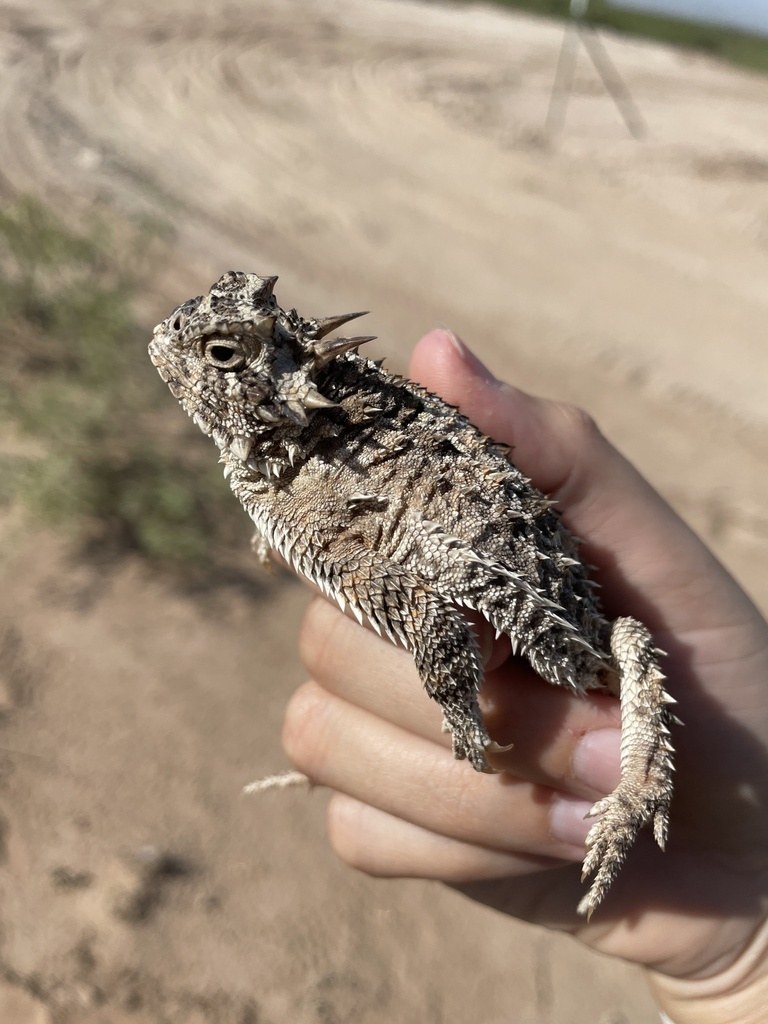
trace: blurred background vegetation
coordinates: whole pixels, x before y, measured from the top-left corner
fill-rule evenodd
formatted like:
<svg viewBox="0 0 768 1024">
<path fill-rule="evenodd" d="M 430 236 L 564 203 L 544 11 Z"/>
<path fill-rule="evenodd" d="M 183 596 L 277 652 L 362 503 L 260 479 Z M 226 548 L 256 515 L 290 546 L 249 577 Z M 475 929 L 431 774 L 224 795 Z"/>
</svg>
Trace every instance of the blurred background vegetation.
<svg viewBox="0 0 768 1024">
<path fill-rule="evenodd" d="M 738 65 L 762 71 L 768 71 L 768 39 L 715 24 L 697 24 L 691 21 L 613 7 L 604 0 L 590 0 L 586 21 L 591 24 L 681 47 L 703 51 Z M 571 0 L 494 0 L 499 5 L 544 16 L 564 18 L 568 16 Z M 469 0 L 469 2 L 485 2 L 485 0 Z"/>
<path fill-rule="evenodd" d="M 0 504 L 20 502 L 31 519 L 69 531 L 79 543 L 101 546 L 115 553 L 130 551 L 177 565 L 210 561 L 234 534 L 242 545 L 248 527 L 224 483 L 210 442 L 187 424 L 148 360 L 146 349 L 152 325 L 138 322 L 135 301 L 149 280 L 162 227 L 149 223 L 119 224 L 104 211 L 92 213 L 75 232 L 35 198 L 25 197 L 0 212 L 0 310 L 6 339 L 0 349 Z"/>
</svg>

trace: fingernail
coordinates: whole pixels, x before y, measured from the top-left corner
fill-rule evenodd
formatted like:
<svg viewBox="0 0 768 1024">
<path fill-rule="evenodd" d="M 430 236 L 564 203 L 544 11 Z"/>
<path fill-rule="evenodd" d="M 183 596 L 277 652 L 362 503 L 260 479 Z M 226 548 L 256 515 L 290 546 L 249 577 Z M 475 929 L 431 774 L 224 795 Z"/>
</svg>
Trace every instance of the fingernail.
<svg viewBox="0 0 768 1024">
<path fill-rule="evenodd" d="M 606 728 L 586 733 L 576 746 L 572 761 L 573 776 L 579 781 L 600 793 L 606 794 L 612 792 L 620 781 L 620 730 L 613 728 Z"/>
<path fill-rule="evenodd" d="M 586 817 L 592 809 L 592 803 L 564 795 L 558 795 L 553 799 L 550 817 L 550 826 L 553 837 L 562 842 L 578 846 L 583 846 L 594 820 Z"/>
<path fill-rule="evenodd" d="M 462 340 L 449 326 L 441 322 L 437 325 L 448 337 L 455 350 L 467 367 L 474 373 L 485 378 L 490 381 L 495 381 L 496 379 L 488 369 L 481 361 L 466 345 Z"/>
</svg>

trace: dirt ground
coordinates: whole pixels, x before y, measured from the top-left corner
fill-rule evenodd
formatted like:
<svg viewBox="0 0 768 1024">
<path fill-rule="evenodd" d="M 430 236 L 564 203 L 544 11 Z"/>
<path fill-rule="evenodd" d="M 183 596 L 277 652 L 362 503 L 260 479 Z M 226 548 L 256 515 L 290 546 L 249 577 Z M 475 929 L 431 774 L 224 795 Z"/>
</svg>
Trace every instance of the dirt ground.
<svg viewBox="0 0 768 1024">
<path fill-rule="evenodd" d="M 707 540 L 762 605 L 768 609 L 768 404 L 765 400 L 768 365 L 768 80 L 693 55 L 612 36 L 602 37 L 647 123 L 645 139 L 632 139 L 583 53 L 564 130 L 555 140 L 541 133 L 563 29 L 553 23 L 494 11 L 389 0 L 173 0 L 116 4 L 101 0 L 6 0 L 0 8 L 0 162 L 4 195 L 32 191 L 63 211 L 105 198 L 123 212 L 158 212 L 175 227 L 178 244 L 141 311 L 152 324 L 228 268 L 280 274 L 279 299 L 311 316 L 370 307 L 366 328 L 398 368 L 420 333 L 442 320 L 474 344 L 497 372 L 525 388 L 581 403 Z M 243 797 L 242 784 L 285 765 L 279 740 L 282 707 L 302 676 L 294 645 L 305 592 L 287 578 L 272 582 L 255 572 L 221 574 L 215 584 L 186 589 L 136 561 L 87 561 L 51 535 L 30 535 L 16 518 L 0 530 L 0 948 L 2 1024 L 294 1024 L 358 1022 L 517 1024 L 650 1024 L 657 1019 L 639 974 L 535 929 L 515 924 L 434 884 L 366 880 L 338 864 L 324 843 L 323 793 Z"/>
</svg>

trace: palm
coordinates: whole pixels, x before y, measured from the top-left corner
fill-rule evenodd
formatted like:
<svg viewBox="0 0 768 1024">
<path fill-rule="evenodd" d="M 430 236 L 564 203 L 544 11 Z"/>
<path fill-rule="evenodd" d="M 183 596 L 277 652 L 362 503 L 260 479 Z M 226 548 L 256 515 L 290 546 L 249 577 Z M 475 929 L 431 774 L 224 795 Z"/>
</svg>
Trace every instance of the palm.
<svg viewBox="0 0 768 1024">
<path fill-rule="evenodd" d="M 667 658 L 666 667 L 687 725 L 674 731 L 678 765 L 670 842 L 665 853 L 656 848 L 648 834 L 642 835 L 604 905 L 589 925 L 573 911 L 583 891 L 578 864 L 567 864 L 505 880 L 470 883 L 460 887 L 470 896 L 525 919 L 571 932 L 597 950 L 677 975 L 735 955 L 759 922 L 760 905 L 768 883 L 768 848 L 764 813 L 768 767 L 765 748 L 742 719 L 756 717 L 743 687 L 744 678 L 755 678 L 755 665 L 748 655 L 724 666 L 700 661 L 685 651 L 685 639 L 658 631 L 659 644 L 671 653 L 679 643 L 681 649 Z M 494 685 L 516 685 L 520 670 L 502 666 L 495 674 Z M 727 694 L 730 710 L 726 720 L 716 694 Z M 726 927 L 729 921 L 739 921 L 733 929 Z M 763 708 L 763 728 L 768 712 Z"/>
</svg>

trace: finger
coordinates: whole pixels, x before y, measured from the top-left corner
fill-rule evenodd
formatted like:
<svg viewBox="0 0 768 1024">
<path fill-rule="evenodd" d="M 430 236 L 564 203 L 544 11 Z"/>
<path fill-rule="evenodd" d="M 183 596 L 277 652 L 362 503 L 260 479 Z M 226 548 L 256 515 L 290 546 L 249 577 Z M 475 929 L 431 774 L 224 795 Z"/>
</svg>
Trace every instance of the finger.
<svg viewBox="0 0 768 1024">
<path fill-rule="evenodd" d="M 586 538 L 585 557 L 602 568 L 601 580 L 610 598 L 627 614 L 640 600 L 644 617 L 652 629 L 707 631 L 709 625 L 720 627 L 753 619 L 754 611 L 748 599 L 735 587 L 727 607 L 722 598 L 723 584 L 732 587 L 729 577 L 702 543 L 619 452 L 608 443 L 588 416 L 574 407 L 530 396 L 497 380 L 457 338 L 443 329 L 427 334 L 416 347 L 410 364 L 413 378 L 461 409 L 476 425 L 496 439 L 514 445 L 513 461 L 537 486 L 560 502 L 567 525 L 579 536 Z"/>
<path fill-rule="evenodd" d="M 351 620 L 327 601 L 319 599 L 311 603 L 304 615 L 299 638 L 299 651 L 302 662 L 310 676 L 329 692 L 418 735 L 449 747 L 451 739 L 442 732 L 442 718 L 438 704 L 428 696 L 417 672 L 412 655 Z"/>
<path fill-rule="evenodd" d="M 574 860 L 583 858 L 589 803 L 556 795 L 553 790 L 503 775 L 484 775 L 453 759 L 450 751 L 333 696 L 311 682 L 300 688 L 290 702 L 282 738 L 286 753 L 295 766 L 315 782 L 343 792 L 392 815 L 448 837 L 501 850 Z"/>
<path fill-rule="evenodd" d="M 592 800 L 611 791 L 619 781 L 619 709 L 616 699 L 596 693 L 585 699 L 542 682 L 525 663 L 516 659 L 500 670 L 489 673 L 480 696 L 485 723 L 491 737 L 502 745 L 512 744 L 512 750 L 493 756 L 492 766 L 516 776 Z M 410 655 L 344 617 L 327 602 L 318 600 L 308 607 L 303 623 L 300 644 L 303 663 L 314 680 L 330 693 L 419 736 L 450 750 L 450 737 L 442 731 L 440 708 L 427 696 Z"/>
<path fill-rule="evenodd" d="M 702 930 L 710 930 L 713 940 L 724 937 L 722 881 L 710 864 L 691 861 L 660 872 L 657 854 L 650 843 L 640 843 L 633 854 L 634 876 L 622 875 L 615 884 L 609 902 L 590 924 L 574 912 L 583 891 L 579 866 L 556 859 L 504 852 L 442 836 L 338 793 L 328 804 L 328 829 L 332 848 L 349 866 L 378 877 L 428 878 L 449 883 L 473 899 L 517 918 L 582 935 L 592 944 L 599 935 L 604 952 L 652 963 L 671 950 L 664 937 L 669 937 L 675 951 L 703 948 Z M 655 937 L 645 946 L 634 936 L 639 920 L 656 917 L 645 931 Z M 627 927 L 615 926 L 625 913 L 635 922 Z M 749 918 L 742 925 L 747 936 L 755 925 Z M 700 880 L 709 874 L 704 891 Z M 681 914 L 682 907 L 689 907 L 689 913 Z"/>
<path fill-rule="evenodd" d="M 611 696 L 595 693 L 582 697 L 543 682 L 528 665 L 515 660 L 507 666 L 488 675 L 479 698 L 488 734 L 506 751 L 488 756 L 492 767 L 570 795 L 593 801 L 613 791 L 620 781 L 621 716 L 619 702 Z"/>
<path fill-rule="evenodd" d="M 544 857 L 520 855 L 457 840 L 428 830 L 343 794 L 335 794 L 328 806 L 328 827 L 331 846 L 339 857 L 352 867 L 378 877 L 399 877 L 426 878 L 454 883 L 465 883 L 527 875 L 561 865 L 562 861 Z"/>
</svg>

